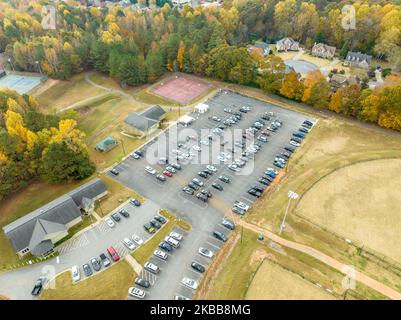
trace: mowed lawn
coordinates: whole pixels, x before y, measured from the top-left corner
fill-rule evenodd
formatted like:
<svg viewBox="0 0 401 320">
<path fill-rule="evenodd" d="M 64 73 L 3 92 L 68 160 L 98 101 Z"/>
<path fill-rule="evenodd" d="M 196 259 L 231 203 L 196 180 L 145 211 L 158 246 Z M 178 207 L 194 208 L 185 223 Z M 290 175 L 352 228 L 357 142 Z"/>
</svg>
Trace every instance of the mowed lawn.
<svg viewBox="0 0 401 320">
<path fill-rule="evenodd" d="M 65 272 L 56 277 L 55 282 L 55 289 L 48 289 L 44 290 L 40 297 L 41 300 L 122 300 L 127 298 L 129 287 L 133 286 L 133 281 L 137 275 L 129 264 L 124 260 L 123 260 L 98 273 L 75 284 L 72 283 L 71 275 L 70 271 Z"/>
<path fill-rule="evenodd" d="M 296 212 L 333 231 L 379 252 L 401 262 L 401 232 L 401 212 L 400 208 L 401 190 L 401 158 L 397 159 L 386 159 L 362 162 L 342 168 L 332 173 L 315 184 L 304 196 L 297 207 Z"/>
<path fill-rule="evenodd" d="M 247 300 L 330 300 L 334 299 L 334 296 L 328 293 L 323 289 L 318 287 L 294 273 L 285 269 L 280 266 L 265 259 L 255 276 L 247 292 L 246 297 Z"/>
<path fill-rule="evenodd" d="M 54 112 L 69 106 L 80 101 L 99 95 L 104 93 L 104 90 L 95 87 L 85 81 L 85 73 L 81 73 L 72 77 L 69 81 L 60 81 L 56 84 L 50 87 L 36 97 L 38 101 L 40 106 L 40 110 L 46 113 Z"/>
</svg>

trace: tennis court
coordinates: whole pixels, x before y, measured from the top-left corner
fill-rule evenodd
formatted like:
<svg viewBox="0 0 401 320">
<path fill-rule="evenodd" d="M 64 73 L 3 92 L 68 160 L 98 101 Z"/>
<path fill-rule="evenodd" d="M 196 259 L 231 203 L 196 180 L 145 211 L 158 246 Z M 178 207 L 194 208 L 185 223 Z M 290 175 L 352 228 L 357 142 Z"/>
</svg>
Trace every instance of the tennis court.
<svg viewBox="0 0 401 320">
<path fill-rule="evenodd" d="M 188 103 L 208 90 L 212 86 L 202 82 L 195 81 L 186 77 L 177 76 L 165 82 L 160 84 L 153 89 L 153 93 L 168 99 L 184 104 Z"/>
<path fill-rule="evenodd" d="M 4 88 L 5 87 L 15 91 L 20 94 L 24 94 L 28 92 L 40 84 L 41 84 L 41 79 L 44 77 L 38 76 L 32 76 L 22 75 L 10 74 L 0 78 L 0 88 Z"/>
</svg>

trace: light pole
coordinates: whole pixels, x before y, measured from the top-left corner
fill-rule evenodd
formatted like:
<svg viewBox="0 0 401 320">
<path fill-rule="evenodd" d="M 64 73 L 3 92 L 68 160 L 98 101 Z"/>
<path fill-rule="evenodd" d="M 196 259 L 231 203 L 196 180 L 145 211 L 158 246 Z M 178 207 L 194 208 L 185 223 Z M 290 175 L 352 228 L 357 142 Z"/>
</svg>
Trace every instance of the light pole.
<svg viewBox="0 0 401 320">
<path fill-rule="evenodd" d="M 282 232 L 285 227 L 285 222 L 288 212 L 290 204 L 292 199 L 296 200 L 299 196 L 298 194 L 290 190 L 287 195 L 289 199 L 285 214 L 282 222 L 280 226 L 279 236 Z"/>
<path fill-rule="evenodd" d="M 14 68 L 11 58 L 7 58 L 9 59 L 7 60 L 11 66 L 13 72 L 14 70 Z"/>
<path fill-rule="evenodd" d="M 35 63 L 37 66 L 40 73 L 41 75 L 42 73 L 42 71 L 40 66 L 39 61 L 35 61 Z"/>
</svg>

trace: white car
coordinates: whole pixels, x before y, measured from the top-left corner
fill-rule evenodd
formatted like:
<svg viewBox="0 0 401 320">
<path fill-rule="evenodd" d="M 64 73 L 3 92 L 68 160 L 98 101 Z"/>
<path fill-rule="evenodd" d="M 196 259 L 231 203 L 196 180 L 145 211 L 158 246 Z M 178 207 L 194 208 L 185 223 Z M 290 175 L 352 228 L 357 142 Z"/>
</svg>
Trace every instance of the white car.
<svg viewBox="0 0 401 320">
<path fill-rule="evenodd" d="M 105 218 L 105 221 L 110 228 L 112 228 L 116 225 L 115 224 L 112 220 L 112 219 L 108 217 L 109 218 Z"/>
<path fill-rule="evenodd" d="M 211 250 L 201 247 L 200 247 L 198 251 L 201 255 L 206 257 L 211 258 L 215 255 L 214 254 Z"/>
<path fill-rule="evenodd" d="M 192 147 L 194 150 L 199 152 L 200 150 L 201 152 L 201 147 L 198 145 L 193 145 Z"/>
<path fill-rule="evenodd" d="M 166 260 L 168 257 L 167 253 L 161 250 L 158 249 L 154 251 L 154 256 L 158 257 L 164 260 Z"/>
<path fill-rule="evenodd" d="M 131 286 L 128 290 L 129 295 L 136 298 L 143 299 L 145 296 L 146 295 L 144 291 L 138 288 L 132 287 Z"/>
<path fill-rule="evenodd" d="M 124 238 L 123 240 L 123 244 L 130 250 L 132 251 L 133 250 L 136 248 L 135 244 L 128 238 Z"/>
<path fill-rule="evenodd" d="M 241 209 L 246 211 L 249 210 L 249 205 L 248 205 L 243 202 L 239 201 L 235 201 L 234 203 L 234 207 L 235 206 Z"/>
<path fill-rule="evenodd" d="M 196 290 L 198 286 L 198 284 L 195 280 L 185 277 L 182 280 L 182 284 L 191 289 Z"/>
<path fill-rule="evenodd" d="M 77 266 L 73 266 L 71 269 L 72 280 L 75 282 L 79 281 L 80 279 L 80 274 L 79 267 Z"/>
<path fill-rule="evenodd" d="M 201 140 L 199 143 L 204 145 L 207 146 L 209 145 L 209 142 L 206 140 Z"/>
<path fill-rule="evenodd" d="M 169 236 L 178 241 L 181 241 L 183 238 L 183 236 L 177 232 L 170 232 Z"/>
<path fill-rule="evenodd" d="M 141 238 L 137 235 L 133 235 L 132 238 L 133 241 L 139 246 L 143 244 L 144 242 L 142 238 Z"/>
<path fill-rule="evenodd" d="M 190 300 L 190 299 L 184 296 L 180 295 L 176 295 L 174 299 L 175 300 Z"/>
<path fill-rule="evenodd" d="M 277 175 L 278 173 L 278 171 L 273 168 L 267 168 L 266 171 L 268 171 L 272 172 Z"/>
<path fill-rule="evenodd" d="M 221 152 L 220 155 L 225 158 L 227 159 L 231 159 L 231 155 L 227 153 L 223 152 Z"/>
<path fill-rule="evenodd" d="M 146 166 L 145 168 L 145 172 L 146 171 L 151 174 L 154 175 L 156 174 L 156 170 L 153 168 L 149 166 Z"/>
<path fill-rule="evenodd" d="M 237 165 L 238 164 L 232 163 L 227 167 L 231 170 L 237 172 L 241 171 L 240 170 Z"/>
<path fill-rule="evenodd" d="M 226 158 L 220 155 L 218 157 L 217 155 L 217 160 L 222 161 L 220 162 L 225 162 L 228 160 Z"/>
<path fill-rule="evenodd" d="M 292 141 L 291 139 L 290 144 L 296 147 L 299 147 L 300 145 L 301 144 L 293 140 Z"/>
<path fill-rule="evenodd" d="M 211 165 L 207 165 L 206 168 L 211 171 L 214 172 L 218 171 L 217 170 L 217 168 L 215 166 Z"/>
<path fill-rule="evenodd" d="M 165 237 L 164 241 L 166 242 L 175 248 L 178 248 L 180 245 L 179 241 L 178 241 L 173 238 L 169 236 L 168 236 L 166 237 Z"/>
<path fill-rule="evenodd" d="M 148 270 L 150 272 L 155 274 L 159 273 L 160 270 L 159 267 L 154 264 L 150 262 L 146 262 L 144 265 L 144 269 Z"/>
</svg>

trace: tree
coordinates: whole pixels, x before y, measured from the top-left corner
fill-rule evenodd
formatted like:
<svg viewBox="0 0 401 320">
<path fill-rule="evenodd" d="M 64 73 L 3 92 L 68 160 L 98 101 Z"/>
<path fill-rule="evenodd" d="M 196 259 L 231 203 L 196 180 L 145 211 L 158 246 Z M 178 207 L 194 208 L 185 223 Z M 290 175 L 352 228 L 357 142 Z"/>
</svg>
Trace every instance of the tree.
<svg viewBox="0 0 401 320">
<path fill-rule="evenodd" d="M 153 82 L 157 80 L 164 72 L 164 66 L 163 57 L 161 53 L 159 52 L 152 52 L 147 55 L 145 62 L 147 77 L 147 81 L 149 82 Z"/>
<path fill-rule="evenodd" d="M 298 75 L 295 71 L 291 71 L 286 75 L 285 76 L 280 88 L 280 94 L 289 99 L 295 100 L 297 101 L 301 101 L 303 95 L 304 89 L 304 84 L 298 79 Z"/>
<path fill-rule="evenodd" d="M 329 105 L 330 91 L 330 86 L 328 82 L 324 76 L 323 76 L 319 70 L 311 72 L 307 75 L 304 82 L 305 88 L 304 93 L 302 98 L 302 102 L 309 104 L 316 108 L 325 108 Z"/>
<path fill-rule="evenodd" d="M 274 55 L 270 55 L 263 60 L 259 68 L 261 72 L 260 76 L 257 78 L 257 82 L 262 90 L 273 93 L 279 93 L 281 85 L 285 75 L 285 65 L 283 61 L 280 57 Z"/>
<path fill-rule="evenodd" d="M 135 56 L 125 55 L 122 59 L 121 63 L 118 70 L 118 77 L 120 81 L 129 85 L 136 85 L 146 83 L 147 79 L 146 69 L 144 60 L 142 56 Z"/>
<path fill-rule="evenodd" d="M 180 45 L 177 54 L 177 58 L 178 66 L 181 72 L 183 70 L 184 66 L 184 58 L 185 46 L 182 40 L 180 43 Z"/>
</svg>

